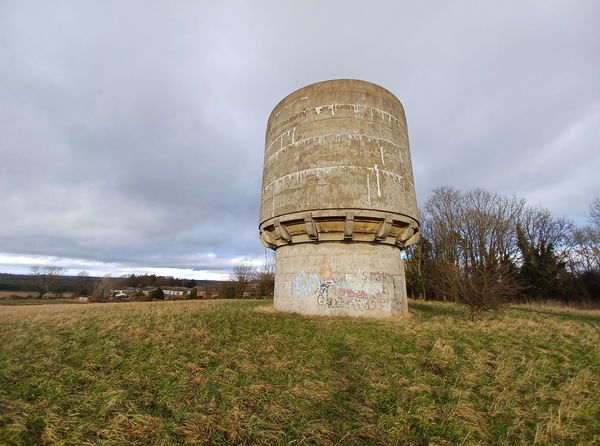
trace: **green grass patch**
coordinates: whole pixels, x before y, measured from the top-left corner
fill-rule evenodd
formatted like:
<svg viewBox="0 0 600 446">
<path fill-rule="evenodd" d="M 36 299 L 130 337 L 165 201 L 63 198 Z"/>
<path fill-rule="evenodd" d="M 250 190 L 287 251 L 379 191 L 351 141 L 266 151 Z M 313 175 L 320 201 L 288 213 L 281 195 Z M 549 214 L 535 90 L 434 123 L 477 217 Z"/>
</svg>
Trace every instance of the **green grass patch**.
<svg viewBox="0 0 600 446">
<path fill-rule="evenodd" d="M 121 444 L 311 444 L 502 445 L 525 444 L 598 444 L 600 437 L 600 312 L 561 311 L 512 308 L 493 318 L 472 323 L 463 308 L 451 304 L 410 302 L 411 315 L 391 320 L 308 317 L 270 312 L 263 301 L 175 301 L 134 303 L 0 307 L 0 444 Z"/>
</svg>

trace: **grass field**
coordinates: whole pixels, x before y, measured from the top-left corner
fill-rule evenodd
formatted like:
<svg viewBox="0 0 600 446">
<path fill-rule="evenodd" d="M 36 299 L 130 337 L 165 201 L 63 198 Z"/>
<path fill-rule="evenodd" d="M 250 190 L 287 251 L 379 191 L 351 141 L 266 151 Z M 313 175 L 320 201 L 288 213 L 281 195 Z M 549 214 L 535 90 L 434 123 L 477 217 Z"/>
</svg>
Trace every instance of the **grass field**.
<svg viewBox="0 0 600 446">
<path fill-rule="evenodd" d="M 429 445 L 600 444 L 600 312 L 518 308 L 509 309 L 495 318 L 472 323 L 461 308 L 450 304 L 410 302 L 410 316 L 386 321 L 303 317 L 272 312 L 266 301 L 176 301 L 115 304 L 0 306 L 0 444 L 128 445 L 211 444 L 388 444 Z"/>
</svg>

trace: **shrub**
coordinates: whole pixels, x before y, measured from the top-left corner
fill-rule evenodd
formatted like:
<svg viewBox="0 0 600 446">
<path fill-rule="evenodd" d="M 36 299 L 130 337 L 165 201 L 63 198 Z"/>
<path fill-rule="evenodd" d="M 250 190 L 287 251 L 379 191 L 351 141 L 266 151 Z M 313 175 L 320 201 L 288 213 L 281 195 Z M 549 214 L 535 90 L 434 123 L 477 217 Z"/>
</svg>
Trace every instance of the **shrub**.
<svg viewBox="0 0 600 446">
<path fill-rule="evenodd" d="M 184 299 L 197 299 L 198 297 L 196 288 L 192 288 L 189 293 L 187 293 L 184 297 Z"/>
<path fill-rule="evenodd" d="M 153 300 L 164 300 L 164 293 L 162 289 L 161 288 L 157 288 L 151 292 L 150 295 L 150 299 Z"/>
</svg>

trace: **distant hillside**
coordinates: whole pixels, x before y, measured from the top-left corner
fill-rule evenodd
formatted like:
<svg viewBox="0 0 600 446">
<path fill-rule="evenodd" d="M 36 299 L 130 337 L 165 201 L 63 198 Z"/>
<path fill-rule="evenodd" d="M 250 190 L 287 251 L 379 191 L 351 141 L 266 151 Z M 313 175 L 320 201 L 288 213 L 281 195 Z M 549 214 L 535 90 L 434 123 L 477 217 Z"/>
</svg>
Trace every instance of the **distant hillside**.
<svg viewBox="0 0 600 446">
<path fill-rule="evenodd" d="M 0 291 L 30 291 L 32 288 L 30 275 L 16 274 L 0 273 Z M 206 289 L 217 287 L 222 283 L 221 281 L 209 280 L 174 279 L 161 276 L 137 276 L 141 278 L 146 278 L 150 277 L 161 286 L 167 284 L 186 286 L 199 286 Z M 79 276 L 62 276 L 52 291 L 61 292 L 75 292 L 75 283 Z M 130 280 L 130 278 L 114 278 L 115 284 L 124 284 Z M 99 281 L 103 277 L 95 277 L 91 276 L 86 278 L 93 283 Z M 151 281 L 147 284 L 153 285 L 157 284 Z M 187 282 L 185 285 L 178 282 Z M 135 283 L 129 286 L 136 286 Z M 166 283 L 168 282 L 176 282 L 178 283 Z"/>
</svg>

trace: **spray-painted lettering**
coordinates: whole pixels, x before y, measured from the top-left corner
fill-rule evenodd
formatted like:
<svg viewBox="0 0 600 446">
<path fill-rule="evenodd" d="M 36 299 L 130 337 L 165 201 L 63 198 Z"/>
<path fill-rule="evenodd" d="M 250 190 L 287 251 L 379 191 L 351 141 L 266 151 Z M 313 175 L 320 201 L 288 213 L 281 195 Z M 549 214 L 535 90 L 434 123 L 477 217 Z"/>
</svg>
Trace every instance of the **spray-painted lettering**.
<svg viewBox="0 0 600 446">
<path fill-rule="evenodd" d="M 309 275 L 303 271 L 302 271 L 296 275 L 291 284 L 291 293 L 298 295 L 313 294 L 317 292 L 320 286 L 320 280 L 317 274 L 311 274 Z"/>
</svg>

